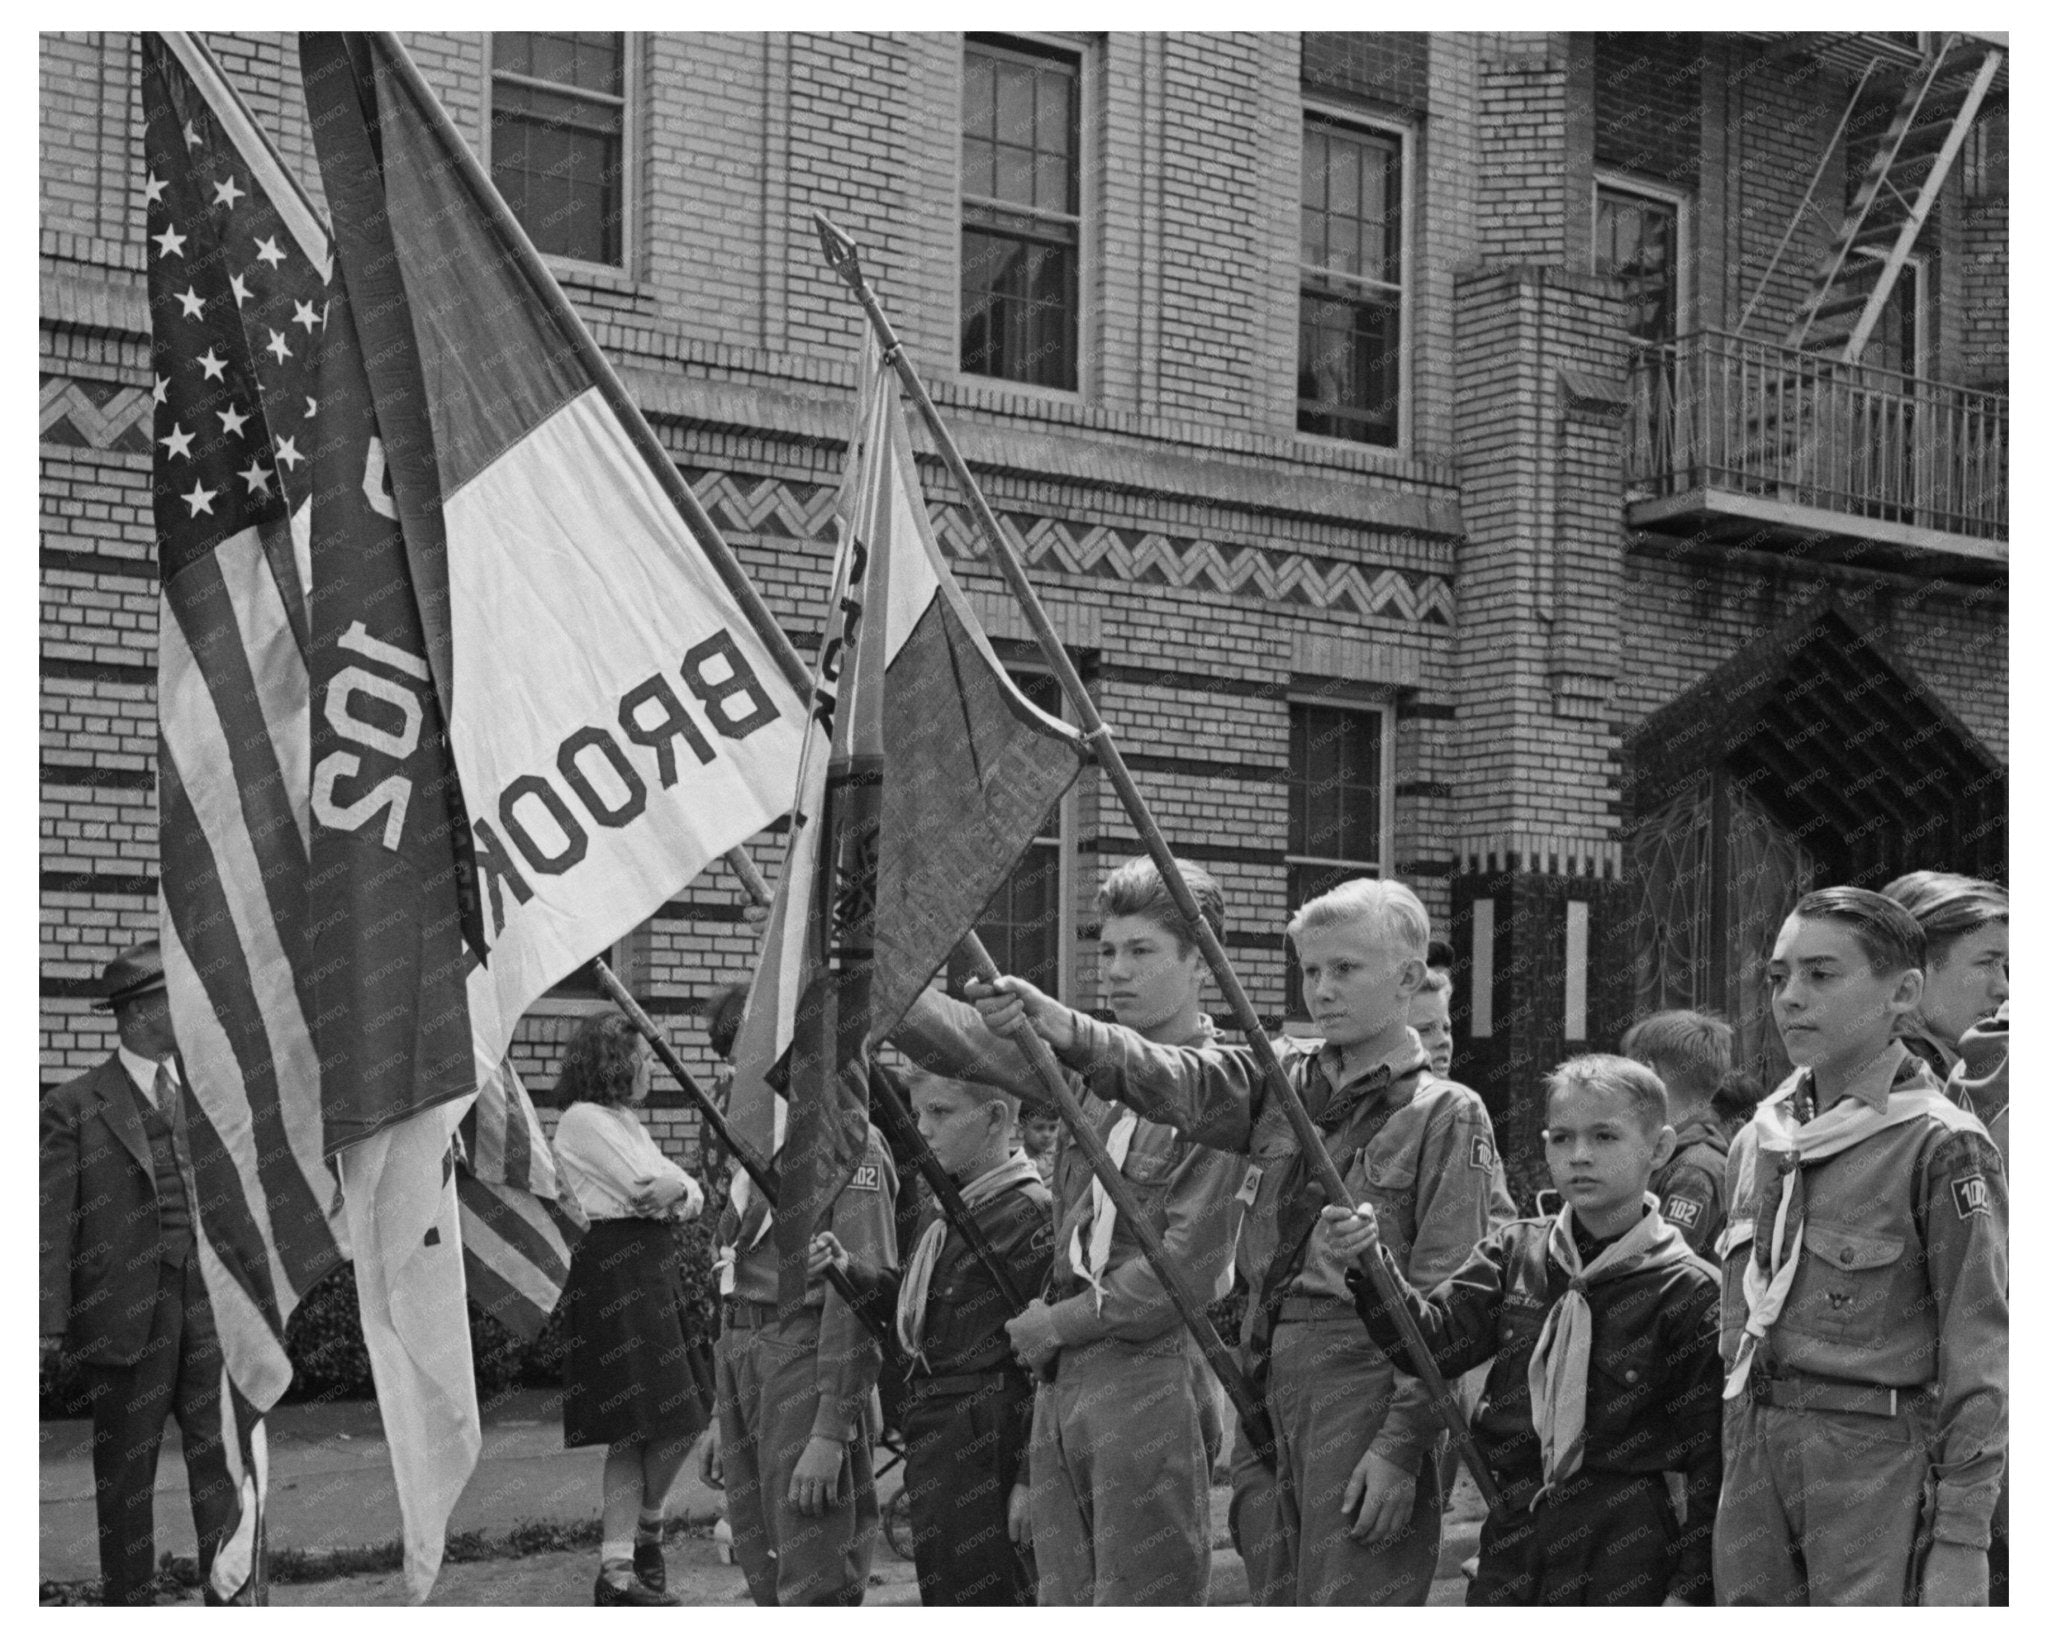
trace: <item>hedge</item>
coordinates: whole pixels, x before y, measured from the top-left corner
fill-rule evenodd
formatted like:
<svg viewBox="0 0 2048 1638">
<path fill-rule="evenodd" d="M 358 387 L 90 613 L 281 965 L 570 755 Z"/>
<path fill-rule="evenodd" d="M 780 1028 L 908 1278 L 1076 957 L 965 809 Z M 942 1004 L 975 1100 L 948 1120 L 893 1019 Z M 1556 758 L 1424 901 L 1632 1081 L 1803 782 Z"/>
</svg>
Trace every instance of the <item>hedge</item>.
<svg viewBox="0 0 2048 1638">
<path fill-rule="evenodd" d="M 374 1394 L 370 1362 L 362 1336 L 353 1264 L 342 1264 L 307 1293 L 286 1328 L 286 1347 L 294 1373 L 287 1401 L 364 1398 Z M 489 1399 L 514 1388 L 559 1386 L 566 1344 L 559 1306 L 533 1343 L 525 1343 L 471 1303 L 468 1316 L 478 1398 Z M 677 1228 L 686 1305 L 685 1324 L 690 1333 L 708 1341 L 714 1333 L 717 1297 L 711 1273 L 712 1225 L 723 1202 L 721 1189 L 708 1201 L 701 1217 Z M 44 1360 L 39 1381 L 40 1412 L 44 1417 L 73 1417 L 89 1414 L 79 1397 L 75 1375 Z"/>
</svg>

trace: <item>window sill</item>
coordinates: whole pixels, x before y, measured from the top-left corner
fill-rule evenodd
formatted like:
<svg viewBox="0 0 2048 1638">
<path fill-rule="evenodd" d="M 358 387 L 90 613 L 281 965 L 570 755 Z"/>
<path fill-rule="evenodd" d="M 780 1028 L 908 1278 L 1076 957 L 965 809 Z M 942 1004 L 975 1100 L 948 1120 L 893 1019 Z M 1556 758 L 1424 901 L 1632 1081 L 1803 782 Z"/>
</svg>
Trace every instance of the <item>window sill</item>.
<svg viewBox="0 0 2048 1638">
<path fill-rule="evenodd" d="M 565 289 L 586 291 L 639 299 L 650 296 L 645 283 L 618 267 L 543 253 L 542 258 L 548 269 Z"/>
</svg>

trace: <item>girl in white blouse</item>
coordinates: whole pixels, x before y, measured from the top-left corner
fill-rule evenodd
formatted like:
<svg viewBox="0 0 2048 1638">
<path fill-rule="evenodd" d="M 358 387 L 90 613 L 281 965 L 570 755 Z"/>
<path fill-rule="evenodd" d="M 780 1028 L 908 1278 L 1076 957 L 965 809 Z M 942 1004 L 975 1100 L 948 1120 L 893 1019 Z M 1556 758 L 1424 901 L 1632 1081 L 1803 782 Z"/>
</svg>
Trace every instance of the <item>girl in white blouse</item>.
<svg viewBox="0 0 2048 1638">
<path fill-rule="evenodd" d="M 695 1218 L 704 1202 L 699 1184 L 660 1152 L 635 1112 L 651 1089 L 651 1050 L 626 1018 L 611 1011 L 586 1018 L 565 1054 L 557 1091 L 566 1108 L 552 1138 L 560 1171 L 592 1223 L 574 1252 L 564 1298 L 568 1338 L 563 1408 L 566 1445 L 605 1444 L 602 1567 L 594 1590 L 597 1605 L 676 1604 L 666 1589 L 661 1540 L 668 1491 L 710 1410 L 688 1360 L 678 1250 L 670 1224 Z"/>
</svg>

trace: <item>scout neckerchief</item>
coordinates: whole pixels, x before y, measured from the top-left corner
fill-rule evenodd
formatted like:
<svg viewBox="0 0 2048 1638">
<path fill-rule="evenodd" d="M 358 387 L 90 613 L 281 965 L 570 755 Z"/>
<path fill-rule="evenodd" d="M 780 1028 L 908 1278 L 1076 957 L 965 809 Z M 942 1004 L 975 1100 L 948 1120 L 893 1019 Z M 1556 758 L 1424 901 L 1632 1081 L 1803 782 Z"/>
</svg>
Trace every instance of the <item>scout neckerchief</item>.
<svg viewBox="0 0 2048 1638">
<path fill-rule="evenodd" d="M 897 1339 L 913 1364 L 924 1364 L 929 1371 L 923 1348 L 927 1300 L 930 1281 L 948 1237 L 948 1221 L 942 1211 L 924 1230 L 905 1269 L 896 1308 Z M 1009 1189 L 1038 1181 L 1037 1169 L 1028 1156 L 1019 1153 L 961 1187 L 961 1199 L 970 1212 Z"/>
<path fill-rule="evenodd" d="M 1070 1265 L 1093 1293 L 1095 1311 L 1099 1316 L 1104 1298 L 1103 1275 L 1105 1271 L 1117 1213 L 1099 1176 L 1091 1180 L 1088 1217 L 1074 1226 L 1068 1250 Z M 1127 1156 L 1138 1121 L 1137 1115 L 1126 1108 L 1113 1124 L 1105 1144 L 1110 1161 L 1120 1170 Z M 1084 1247 L 1084 1225 L 1090 1230 Z"/>
<path fill-rule="evenodd" d="M 736 1288 L 736 1266 L 739 1255 L 758 1246 L 773 1225 L 773 1212 L 767 1201 L 756 1193 L 750 1173 L 737 1166 L 728 1198 L 737 1226 L 732 1240 L 716 1246 L 712 1263 L 721 1296 L 731 1296 Z M 786 1129 L 787 1099 L 777 1092 L 773 1107 L 773 1149 L 778 1158 Z"/>
<path fill-rule="evenodd" d="M 1587 1380 L 1593 1330 L 1588 1288 L 1605 1281 L 1686 1261 L 1692 1256 L 1680 1234 L 1661 1217 L 1655 1195 L 1645 1195 L 1648 1209 L 1635 1225 L 1603 1249 L 1590 1265 L 1584 1265 L 1573 1232 L 1573 1209 L 1567 1201 L 1553 1221 L 1548 1240 L 1548 1254 L 1568 1276 L 1568 1287 L 1546 1316 L 1529 1361 L 1527 1371 L 1533 1422 L 1540 1441 L 1544 1483 L 1530 1507 L 1577 1470 L 1583 1458 Z"/>
<path fill-rule="evenodd" d="M 1069 1266 L 1093 1293 L 1095 1313 L 1100 1314 L 1105 1294 L 1103 1283 L 1117 1212 L 1099 1176 L 1091 1179 L 1086 1217 L 1075 1223 L 1068 1246 Z M 1139 1117 L 1126 1108 L 1113 1124 L 1104 1144 L 1110 1159 L 1119 1171 L 1126 1160 Z M 1188 1041 L 1161 1043 L 1198 1049 L 1209 1044 L 1217 1033 L 1211 1017 L 1204 1013 L 1197 1015 L 1194 1034 Z M 1090 1231 L 1084 1244 L 1082 1231 L 1085 1226 Z"/>
<path fill-rule="evenodd" d="M 1747 1385 L 1756 1354 L 1780 1314 L 1797 1272 L 1804 1242 L 1805 1166 L 1848 1150 L 1877 1133 L 1936 1113 L 1945 1100 L 1916 1069 L 1922 1084 L 1895 1085 L 1911 1055 L 1896 1040 L 1850 1079 L 1854 1083 L 1869 1079 L 1889 1089 L 1882 1109 L 1846 1092 L 1824 1114 L 1801 1118 L 1811 1106 L 1812 1072 L 1802 1071 L 1786 1090 L 1759 1105 L 1753 1122 L 1757 1130 L 1756 1159 L 1767 1153 L 1777 1156 L 1785 1174 L 1768 1247 L 1759 1234 L 1753 1241 L 1741 1281 L 1747 1314 L 1723 1397 L 1737 1398 Z M 1739 1189 L 1753 1187 L 1755 1160 L 1745 1161 Z"/>
</svg>

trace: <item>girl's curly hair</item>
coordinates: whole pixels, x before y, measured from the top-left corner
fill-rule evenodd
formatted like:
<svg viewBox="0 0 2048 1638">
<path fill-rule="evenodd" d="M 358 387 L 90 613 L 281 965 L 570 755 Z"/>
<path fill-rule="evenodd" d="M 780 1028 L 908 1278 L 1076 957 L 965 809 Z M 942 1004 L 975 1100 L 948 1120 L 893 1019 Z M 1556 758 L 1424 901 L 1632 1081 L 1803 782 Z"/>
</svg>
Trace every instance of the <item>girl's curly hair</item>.
<svg viewBox="0 0 2048 1638">
<path fill-rule="evenodd" d="M 637 1062 L 638 1031 L 622 1013 L 608 1010 L 585 1018 L 565 1051 L 556 1085 L 557 1101 L 562 1107 L 580 1101 L 612 1105 L 625 1103 L 631 1093 Z"/>
</svg>

